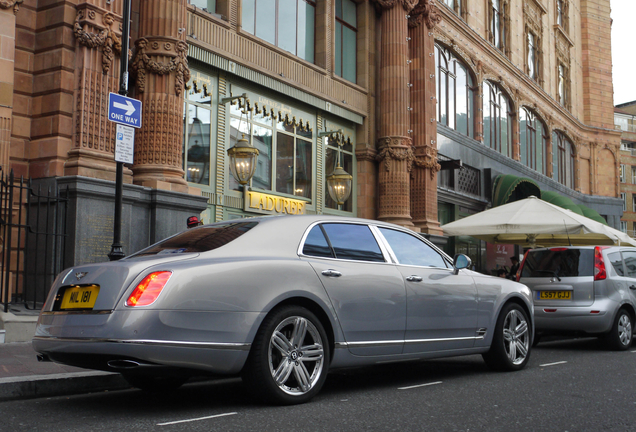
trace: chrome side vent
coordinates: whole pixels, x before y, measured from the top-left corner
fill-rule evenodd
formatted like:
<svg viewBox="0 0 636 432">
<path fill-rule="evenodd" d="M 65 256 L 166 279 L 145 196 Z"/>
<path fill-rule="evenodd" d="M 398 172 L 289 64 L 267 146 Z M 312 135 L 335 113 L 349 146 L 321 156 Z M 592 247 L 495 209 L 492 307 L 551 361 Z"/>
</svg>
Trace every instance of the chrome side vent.
<svg viewBox="0 0 636 432">
<path fill-rule="evenodd" d="M 487 328 L 481 328 L 477 330 L 476 334 L 478 339 L 482 339 L 486 336 L 487 330 Z"/>
</svg>

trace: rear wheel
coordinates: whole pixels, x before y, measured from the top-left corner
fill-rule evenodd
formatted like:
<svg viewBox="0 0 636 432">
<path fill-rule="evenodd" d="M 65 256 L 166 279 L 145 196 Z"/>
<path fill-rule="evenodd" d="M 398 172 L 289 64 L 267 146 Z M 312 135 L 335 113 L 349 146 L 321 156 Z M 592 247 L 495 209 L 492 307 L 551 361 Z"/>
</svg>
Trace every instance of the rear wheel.
<svg viewBox="0 0 636 432">
<path fill-rule="evenodd" d="M 509 303 L 502 308 L 498 318 L 490 350 L 482 355 L 487 365 L 494 370 L 509 371 L 519 370 L 525 367 L 529 360 L 531 347 L 530 348 L 531 330 L 526 312 L 521 306 L 515 303 Z"/>
<path fill-rule="evenodd" d="M 187 377 L 160 376 L 136 374 L 122 374 L 125 380 L 132 386 L 144 391 L 156 393 L 161 392 L 165 392 L 177 389 L 188 381 Z"/>
<path fill-rule="evenodd" d="M 305 308 L 298 306 L 285 306 L 273 312 L 265 319 L 255 338 L 244 372 L 243 377 L 251 392 L 264 401 L 287 405 L 303 403 L 311 399 L 318 393 L 325 381 L 329 364 L 329 345 L 326 333 L 321 323 L 315 315 Z"/>
<path fill-rule="evenodd" d="M 625 309 L 620 309 L 618 312 L 611 330 L 605 336 L 605 340 L 610 349 L 621 351 L 629 349 L 632 343 L 633 332 L 632 315 Z"/>
</svg>

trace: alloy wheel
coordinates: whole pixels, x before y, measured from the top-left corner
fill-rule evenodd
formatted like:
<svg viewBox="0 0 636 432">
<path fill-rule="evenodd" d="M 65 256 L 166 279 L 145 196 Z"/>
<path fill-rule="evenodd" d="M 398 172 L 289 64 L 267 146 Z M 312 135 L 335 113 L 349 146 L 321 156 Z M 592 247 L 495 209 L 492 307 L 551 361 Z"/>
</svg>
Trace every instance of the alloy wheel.
<svg viewBox="0 0 636 432">
<path fill-rule="evenodd" d="M 624 312 L 620 317 L 618 321 L 618 334 L 621 345 L 627 346 L 631 343 L 632 333 L 632 327 L 631 320 L 628 314 Z"/>
<path fill-rule="evenodd" d="M 523 363 L 529 351 L 530 340 L 528 323 L 523 315 L 517 309 L 512 309 L 506 316 L 504 323 L 503 330 L 504 348 L 509 359 L 515 366 Z"/>
</svg>

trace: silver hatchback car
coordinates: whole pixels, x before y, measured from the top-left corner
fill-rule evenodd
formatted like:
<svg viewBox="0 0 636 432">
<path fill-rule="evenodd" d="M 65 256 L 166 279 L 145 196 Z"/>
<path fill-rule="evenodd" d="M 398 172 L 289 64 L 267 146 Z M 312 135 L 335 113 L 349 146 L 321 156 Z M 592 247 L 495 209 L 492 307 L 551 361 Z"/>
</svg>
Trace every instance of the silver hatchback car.
<svg viewBox="0 0 636 432">
<path fill-rule="evenodd" d="M 636 249 L 624 247 L 584 246 L 569 246 L 533 249 L 527 252 L 521 265 L 517 279 L 532 290 L 537 336 L 535 342 L 545 333 L 580 332 L 603 337 L 611 349 L 626 350 L 631 346 L 633 334 L 633 325 L 636 315 Z"/>
</svg>

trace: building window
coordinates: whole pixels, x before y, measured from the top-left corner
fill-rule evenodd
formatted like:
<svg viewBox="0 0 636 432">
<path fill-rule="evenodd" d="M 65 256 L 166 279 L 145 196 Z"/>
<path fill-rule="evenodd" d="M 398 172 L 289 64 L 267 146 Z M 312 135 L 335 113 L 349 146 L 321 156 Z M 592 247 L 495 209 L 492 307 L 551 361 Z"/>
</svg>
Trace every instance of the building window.
<svg viewBox="0 0 636 432">
<path fill-rule="evenodd" d="M 465 4 L 466 0 L 442 0 L 442 3 L 446 4 L 446 5 L 458 15 L 463 18 L 465 17 L 466 10 L 465 8 Z"/>
<path fill-rule="evenodd" d="M 251 188 L 311 199 L 313 195 L 313 173 L 314 159 L 313 132 L 308 122 L 300 123 L 290 119 L 291 116 L 257 105 L 245 104 L 244 99 L 230 104 L 230 140 L 229 147 L 234 146 L 237 141 L 245 136 L 259 152 L 255 173 L 251 181 Z M 238 191 L 242 189 L 233 176 L 229 176 L 229 189 Z"/>
<path fill-rule="evenodd" d="M 512 121 L 512 105 L 509 99 L 496 84 L 486 81 L 483 83 L 483 126 L 484 144 L 506 156 L 511 157 Z"/>
<path fill-rule="evenodd" d="M 569 33 L 569 25 L 568 12 L 569 6 L 567 0 L 556 0 L 556 18 L 557 24 L 562 28 L 565 33 Z"/>
<path fill-rule="evenodd" d="M 357 4 L 350 0 L 336 0 L 335 53 L 335 74 L 351 82 L 356 82 L 357 46 Z"/>
<path fill-rule="evenodd" d="M 187 92 L 187 98 L 184 104 L 184 141 L 183 156 L 185 175 L 188 182 L 204 185 L 210 185 L 210 171 L 211 165 L 210 154 L 212 117 L 211 113 L 212 89 L 212 82 L 210 78 L 197 72 L 193 72 L 190 88 Z"/>
<path fill-rule="evenodd" d="M 508 0 L 489 0 L 489 39 L 492 44 L 507 55 L 509 50 L 508 49 L 509 18 L 508 19 L 509 9 Z"/>
<path fill-rule="evenodd" d="M 622 208 L 623 212 L 625 212 L 627 208 L 626 203 L 626 193 L 621 192 L 620 195 L 620 197 L 622 201 Z"/>
<path fill-rule="evenodd" d="M 326 158 L 324 167 L 325 177 L 331 174 L 336 167 L 339 159 L 341 167 L 348 173 L 354 176 L 354 183 L 355 185 L 354 162 L 354 158 L 353 153 L 354 149 L 351 137 L 346 134 L 335 137 L 329 136 L 324 137 L 326 148 Z M 349 212 L 353 212 L 353 197 L 350 197 L 342 206 L 338 206 L 336 202 L 332 199 L 328 192 L 326 179 L 324 182 L 324 193 L 325 207 L 328 209 L 341 210 Z M 329 126 L 328 129 L 338 129 L 335 127 Z M 341 142 L 335 140 L 340 138 Z"/>
<path fill-rule="evenodd" d="M 621 183 L 625 183 L 626 181 L 626 169 L 625 165 L 621 164 L 620 167 L 620 181 Z"/>
<path fill-rule="evenodd" d="M 539 82 L 541 78 L 541 60 L 542 52 L 540 48 L 540 38 L 532 32 L 528 30 L 527 33 L 527 54 L 526 65 L 527 69 L 526 71 L 528 76 L 534 80 Z"/>
<path fill-rule="evenodd" d="M 474 120 L 473 116 L 474 94 L 473 80 L 467 68 L 462 64 L 460 60 L 447 49 L 437 45 L 435 47 L 437 96 L 438 102 L 436 115 L 437 122 L 464 134 L 470 137 L 474 137 Z"/>
<path fill-rule="evenodd" d="M 631 169 L 631 182 L 632 184 L 636 184 L 636 166 L 632 166 Z"/>
<path fill-rule="evenodd" d="M 558 98 L 559 103 L 565 107 L 569 107 L 569 86 L 570 88 L 569 79 L 569 74 L 568 69 L 565 64 L 561 63 L 558 66 L 558 79 L 558 86 L 557 90 Z"/>
<path fill-rule="evenodd" d="M 553 178 L 562 184 L 570 188 L 574 188 L 574 164 L 575 154 L 572 144 L 564 134 L 559 131 L 555 131 L 552 136 L 553 142 L 553 163 L 554 167 L 553 174 Z"/>
<path fill-rule="evenodd" d="M 632 212 L 636 212 L 636 195 L 632 195 Z"/>
<path fill-rule="evenodd" d="M 213 14 L 216 13 L 216 0 L 188 0 L 188 3 L 195 6 L 200 9 Z"/>
<path fill-rule="evenodd" d="M 622 221 L 620 222 L 621 230 L 622 232 L 626 233 L 627 231 L 627 223 L 626 221 Z"/>
<path fill-rule="evenodd" d="M 545 160 L 547 153 L 548 134 L 547 129 L 534 113 L 523 106 L 520 111 L 519 122 L 520 120 L 520 151 L 521 163 L 543 174 L 547 173 Z"/>
<path fill-rule="evenodd" d="M 314 63 L 315 29 L 315 14 L 316 2 L 309 0 L 242 0 L 242 29 L 309 62 Z"/>
</svg>

